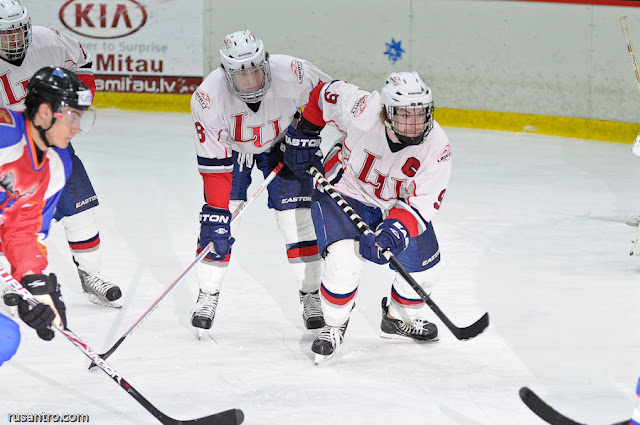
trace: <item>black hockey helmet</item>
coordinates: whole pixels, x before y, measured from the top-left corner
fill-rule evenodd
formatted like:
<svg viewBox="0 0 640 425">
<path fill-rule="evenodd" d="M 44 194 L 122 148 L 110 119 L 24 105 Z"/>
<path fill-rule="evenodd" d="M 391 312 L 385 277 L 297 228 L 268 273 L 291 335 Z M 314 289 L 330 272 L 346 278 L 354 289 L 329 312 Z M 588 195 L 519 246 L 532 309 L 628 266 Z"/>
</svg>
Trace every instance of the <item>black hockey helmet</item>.
<svg viewBox="0 0 640 425">
<path fill-rule="evenodd" d="M 61 112 L 65 107 L 69 107 L 84 111 L 88 110 L 92 102 L 92 93 L 82 81 L 72 71 L 58 67 L 45 67 L 36 72 L 27 85 L 26 91 L 25 108 L 26 117 L 32 120 L 41 104 L 44 103 L 51 105 L 54 113 Z"/>
</svg>

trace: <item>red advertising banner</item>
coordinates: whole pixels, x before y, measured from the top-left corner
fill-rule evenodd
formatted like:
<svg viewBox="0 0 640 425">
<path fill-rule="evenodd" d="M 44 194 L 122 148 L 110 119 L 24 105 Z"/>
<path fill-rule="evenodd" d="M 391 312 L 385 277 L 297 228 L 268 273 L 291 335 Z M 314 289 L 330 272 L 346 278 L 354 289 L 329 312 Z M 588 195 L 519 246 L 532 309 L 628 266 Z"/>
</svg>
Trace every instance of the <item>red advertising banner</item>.
<svg viewBox="0 0 640 425">
<path fill-rule="evenodd" d="M 194 92 L 202 81 L 200 77 L 164 76 L 118 75 L 96 74 L 95 77 L 97 91 L 135 93 L 181 94 L 190 94 Z"/>
</svg>

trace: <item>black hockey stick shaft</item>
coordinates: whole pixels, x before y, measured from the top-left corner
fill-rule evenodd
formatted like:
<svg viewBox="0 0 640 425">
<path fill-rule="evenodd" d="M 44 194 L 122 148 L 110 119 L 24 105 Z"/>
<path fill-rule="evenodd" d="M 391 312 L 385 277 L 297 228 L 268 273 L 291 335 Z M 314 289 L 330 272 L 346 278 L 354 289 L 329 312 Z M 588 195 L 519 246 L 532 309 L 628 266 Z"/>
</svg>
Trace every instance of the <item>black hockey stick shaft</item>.
<svg viewBox="0 0 640 425">
<path fill-rule="evenodd" d="M 67 338 L 71 342 L 86 356 L 93 361 L 115 382 L 157 419 L 163 424 L 168 425 L 180 425 L 184 424 L 201 425 L 238 425 L 242 423 L 244 419 L 244 415 L 242 411 L 238 409 L 232 409 L 197 419 L 187 420 L 176 420 L 166 415 L 159 410 L 144 397 L 121 375 L 110 366 L 93 350 L 69 329 L 64 329 L 55 325 L 54 328 Z M 0 266 L 0 276 L 7 283 L 12 286 L 25 302 L 32 306 L 40 304 L 33 295 Z"/>
<path fill-rule="evenodd" d="M 522 387 L 519 392 L 520 397 L 527 407 L 535 413 L 539 417 L 546 422 L 552 425 L 585 425 L 585 424 L 575 421 L 561 414 L 542 400 L 540 397 L 527 387 Z M 630 421 L 629 419 L 622 421 L 611 425 L 628 425 Z"/>
<path fill-rule="evenodd" d="M 483 316 L 470 326 L 461 328 L 455 325 L 444 313 L 397 259 L 390 251 L 384 249 L 383 254 L 395 269 L 409 284 L 453 334 L 458 340 L 467 340 L 476 337 L 488 327 L 489 323 L 489 316 L 487 312 Z M 365 235 L 371 232 L 370 228 L 339 193 L 316 167 L 310 166 L 308 173 L 313 176 L 315 185 L 320 187 L 322 191 L 330 196 L 337 204 L 362 234 Z"/>
<path fill-rule="evenodd" d="M 137 320 L 122 336 L 112 347 L 99 357 L 105 360 L 112 355 L 115 351 L 124 341 L 126 337 L 130 334 L 141 324 L 143 320 L 151 314 L 162 300 L 182 279 L 190 270 L 206 256 L 213 247 L 212 243 L 209 243 L 182 273 L 156 300 Z M 232 221 L 237 219 L 268 185 L 271 182 L 284 166 L 284 162 L 279 162 L 271 172 L 248 200 L 233 213 L 232 217 Z M 94 361 L 89 366 L 90 370 L 97 365 Z"/>
</svg>

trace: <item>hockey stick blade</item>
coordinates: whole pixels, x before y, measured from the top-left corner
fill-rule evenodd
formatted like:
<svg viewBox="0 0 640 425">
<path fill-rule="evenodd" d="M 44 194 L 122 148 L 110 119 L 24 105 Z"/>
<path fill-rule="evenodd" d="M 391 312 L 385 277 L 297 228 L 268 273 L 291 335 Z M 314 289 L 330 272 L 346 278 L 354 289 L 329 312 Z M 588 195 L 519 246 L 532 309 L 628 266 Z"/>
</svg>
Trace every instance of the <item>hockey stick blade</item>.
<svg viewBox="0 0 640 425">
<path fill-rule="evenodd" d="M 109 350 L 104 353 L 99 355 L 103 360 L 105 360 L 119 347 L 121 343 L 125 340 L 126 336 L 122 336 Z M 98 366 L 97 365 L 96 363 L 92 361 L 88 368 L 90 370 L 94 367 Z"/>
<path fill-rule="evenodd" d="M 489 324 L 489 314 L 485 313 L 483 316 L 470 326 L 462 328 L 453 329 L 445 322 L 444 322 L 458 340 L 467 340 L 475 337 L 481 334 L 488 328 Z M 456 326 L 454 325 L 451 323 L 452 326 Z"/>
<path fill-rule="evenodd" d="M 226 411 L 225 411 L 197 419 L 181 421 L 166 417 L 159 420 L 166 425 L 239 425 L 243 423 L 244 419 L 244 415 L 242 411 L 238 409 L 231 409 Z"/>
<path fill-rule="evenodd" d="M 536 394 L 532 390 L 527 387 L 522 387 L 519 392 L 521 400 L 539 417 L 546 422 L 552 425 L 587 425 L 576 421 L 575 421 L 561 414 L 546 403 Z M 613 425 L 628 425 L 630 420 L 626 420 L 612 424 Z"/>
</svg>

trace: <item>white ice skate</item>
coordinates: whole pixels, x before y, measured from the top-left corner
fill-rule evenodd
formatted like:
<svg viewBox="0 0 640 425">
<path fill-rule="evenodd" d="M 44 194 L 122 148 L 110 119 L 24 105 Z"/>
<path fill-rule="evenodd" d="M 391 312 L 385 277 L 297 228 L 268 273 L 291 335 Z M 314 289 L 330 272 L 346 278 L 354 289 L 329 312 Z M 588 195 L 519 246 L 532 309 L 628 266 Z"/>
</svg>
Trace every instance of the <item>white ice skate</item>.
<svg viewBox="0 0 640 425">
<path fill-rule="evenodd" d="M 192 326 L 195 328 L 197 335 L 197 339 L 200 340 L 205 331 L 211 328 L 219 298 L 219 292 L 212 294 L 199 290 L 197 301 L 192 314 L 191 321 Z"/>
<path fill-rule="evenodd" d="M 115 308 L 121 308 L 122 306 L 120 299 L 122 295 L 120 288 L 107 280 L 102 276 L 90 274 L 78 268 L 78 271 L 83 291 L 88 294 L 89 301 L 95 304 Z"/>
<path fill-rule="evenodd" d="M 349 319 L 342 325 L 337 327 L 329 326 L 324 326 L 321 331 L 312 344 L 312 350 L 315 354 L 315 364 L 319 365 L 328 361 L 341 351 L 344 340 L 344 336 L 349 320 Z"/>
<path fill-rule="evenodd" d="M 13 288 L 12 286 L 7 283 L 4 283 L 0 292 L 2 300 L 0 303 L 2 308 L 6 313 L 15 318 L 17 314 L 17 308 L 18 302 L 20 298 L 17 292 Z"/>
<path fill-rule="evenodd" d="M 322 328 L 325 324 L 321 307 L 319 292 L 307 293 L 301 291 L 299 292 L 300 302 L 300 312 L 305 325 L 306 329 L 317 329 Z"/>
</svg>

